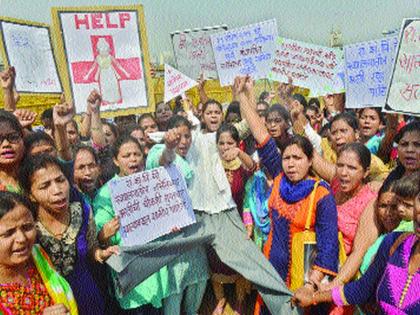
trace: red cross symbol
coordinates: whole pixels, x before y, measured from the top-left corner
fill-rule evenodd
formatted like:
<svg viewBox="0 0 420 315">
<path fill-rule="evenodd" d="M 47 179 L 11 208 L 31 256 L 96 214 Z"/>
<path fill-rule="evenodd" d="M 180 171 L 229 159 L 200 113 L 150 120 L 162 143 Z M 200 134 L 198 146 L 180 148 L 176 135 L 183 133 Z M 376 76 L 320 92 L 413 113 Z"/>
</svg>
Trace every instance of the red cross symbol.
<svg viewBox="0 0 420 315">
<path fill-rule="evenodd" d="M 74 84 L 85 84 L 98 83 L 100 92 L 103 100 L 102 105 L 117 103 L 122 103 L 122 98 L 120 81 L 125 80 L 138 80 L 142 79 L 142 73 L 140 57 L 130 58 L 116 58 L 114 42 L 112 36 L 108 35 L 103 36 L 92 35 L 90 38 L 92 43 L 93 61 L 80 61 L 71 63 L 71 68 L 73 75 Z"/>
</svg>

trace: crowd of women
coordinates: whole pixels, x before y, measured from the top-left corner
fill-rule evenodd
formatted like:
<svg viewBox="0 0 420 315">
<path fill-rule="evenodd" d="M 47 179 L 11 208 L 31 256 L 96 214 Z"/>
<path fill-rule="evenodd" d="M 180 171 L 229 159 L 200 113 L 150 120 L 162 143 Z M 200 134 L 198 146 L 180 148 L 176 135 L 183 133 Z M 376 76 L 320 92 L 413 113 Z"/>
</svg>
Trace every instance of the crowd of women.
<svg viewBox="0 0 420 315">
<path fill-rule="evenodd" d="M 16 73 L 13 66 L 0 73 L 0 82 L 3 90 L 4 110 L 0 110 L 0 314 L 202 314 L 206 287 L 211 287 L 215 297 L 212 314 L 225 314 L 228 308 L 237 314 L 378 314 L 420 314 L 420 121 L 414 117 L 382 113 L 379 108 L 365 108 L 355 111 L 345 110 L 345 94 L 336 94 L 307 100 L 303 95 L 293 93 L 293 82 L 281 84 L 278 90 L 255 95 L 254 82 L 248 77 L 237 77 L 232 88 L 233 100 L 226 109 L 216 100 L 207 97 L 205 80 L 199 83 L 200 104 L 194 104 L 187 98 L 176 98 L 174 108 L 163 102 L 157 104 L 155 113 L 117 117 L 112 121 L 101 119 L 101 95 L 95 90 L 87 96 L 87 110 L 78 123 L 74 119 L 74 106 L 63 96 L 59 104 L 43 112 L 40 118 L 43 126 L 34 126 L 36 114 L 24 109 L 17 109 L 19 96 L 14 87 Z M 112 205 L 110 181 L 146 170 L 174 164 L 185 179 L 197 222 L 182 229 L 174 228 L 172 233 L 144 245 L 131 248 L 121 247 L 120 220 Z M 234 296 L 227 299 L 226 284 L 234 285 Z"/>
</svg>

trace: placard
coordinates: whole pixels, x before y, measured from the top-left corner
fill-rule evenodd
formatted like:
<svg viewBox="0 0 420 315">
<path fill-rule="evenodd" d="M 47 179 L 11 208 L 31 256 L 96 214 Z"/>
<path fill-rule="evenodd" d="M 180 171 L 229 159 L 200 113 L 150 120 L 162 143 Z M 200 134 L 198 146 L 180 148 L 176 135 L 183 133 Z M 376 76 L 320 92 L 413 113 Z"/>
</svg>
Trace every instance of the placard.
<svg viewBox="0 0 420 315">
<path fill-rule="evenodd" d="M 398 47 L 386 101 L 384 108 L 386 112 L 400 113 L 420 116 L 420 18 L 412 18 L 408 19 L 404 19 L 402 24 Z"/>
<path fill-rule="evenodd" d="M 17 75 L 15 80 L 16 90 L 20 93 L 43 94 L 58 94 L 62 93 L 62 88 L 56 64 L 52 47 L 49 26 L 45 24 L 2 17 L 0 17 L 0 45 L 3 59 L 6 65 L 15 67 Z"/>
<path fill-rule="evenodd" d="M 123 246 L 129 246 L 142 245 L 170 232 L 174 227 L 181 228 L 190 225 L 196 222 L 190 198 L 187 191 L 187 187 L 184 179 L 176 166 L 173 164 L 167 167 L 161 167 L 120 178 L 114 179 L 110 182 L 110 188 L 113 207 L 115 214 L 119 216 L 121 224 L 120 232 Z"/>
<path fill-rule="evenodd" d="M 227 30 L 227 26 L 215 26 L 198 29 L 179 31 L 171 33 L 171 38 L 173 50 L 177 65 L 177 69 L 191 78 L 198 79 L 202 73 L 206 79 L 217 79 L 217 70 L 212 47 L 210 35 L 216 33 Z"/>
<path fill-rule="evenodd" d="M 233 84 L 234 78 L 238 76 L 250 75 L 254 79 L 259 79 L 266 78 L 270 70 L 272 63 L 276 46 L 275 41 L 277 37 L 277 24 L 275 19 L 274 19 L 234 29 L 221 33 L 211 35 L 211 40 L 221 87 Z"/>
<path fill-rule="evenodd" d="M 383 107 L 385 103 L 386 96 L 393 65 L 398 44 L 398 36 L 393 36 L 382 39 L 347 45 L 344 48 L 346 71 L 345 81 L 346 93 L 346 108 Z"/>
<path fill-rule="evenodd" d="M 164 102 L 167 102 L 182 94 L 198 84 L 195 80 L 193 80 L 176 69 L 165 63 L 164 72 L 165 70 L 164 78 L 165 82 L 164 83 Z"/>
<path fill-rule="evenodd" d="M 143 12 L 142 6 L 138 6 L 79 8 L 53 8 L 53 21 L 56 34 L 62 34 L 58 38 L 59 49 L 63 52 L 67 86 L 65 91 L 71 94 L 78 114 L 86 111 L 86 99 L 92 89 L 97 89 L 102 96 L 101 111 L 114 111 L 124 109 L 124 115 L 131 114 L 125 109 L 137 108 L 137 112 L 152 111 L 153 97 L 149 75 L 149 62 Z"/>
<path fill-rule="evenodd" d="M 343 53 L 340 49 L 321 46 L 290 39 L 279 37 L 277 40 L 275 54 L 271 70 L 268 78 L 272 80 L 287 83 L 289 75 L 293 80 L 293 84 L 300 87 L 311 89 L 311 95 L 318 96 L 344 92 L 344 66 Z"/>
</svg>

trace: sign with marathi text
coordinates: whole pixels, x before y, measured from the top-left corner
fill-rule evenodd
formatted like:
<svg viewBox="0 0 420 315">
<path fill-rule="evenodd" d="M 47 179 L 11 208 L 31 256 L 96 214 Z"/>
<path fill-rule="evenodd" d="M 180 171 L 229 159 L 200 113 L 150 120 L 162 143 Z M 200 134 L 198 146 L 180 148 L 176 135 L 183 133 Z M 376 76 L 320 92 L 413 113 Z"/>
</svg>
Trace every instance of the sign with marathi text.
<svg viewBox="0 0 420 315">
<path fill-rule="evenodd" d="M 15 83 L 17 92 L 36 94 L 57 94 L 62 93 L 62 88 L 55 61 L 50 36 L 50 30 L 48 25 L 32 22 L 6 18 L 0 18 L 0 45 L 4 60 L 7 65 L 15 67 L 17 75 Z"/>
<path fill-rule="evenodd" d="M 121 224 L 120 230 L 123 246 L 129 246 L 142 245 L 170 232 L 174 227 L 181 228 L 190 225 L 196 222 L 192 207 L 191 200 L 188 194 L 185 180 L 174 164 L 166 168 L 161 167 L 120 178 L 115 179 L 110 182 L 110 186 L 112 202 L 115 214 L 119 216 Z"/>
<path fill-rule="evenodd" d="M 287 83 L 289 75 L 293 80 L 293 84 L 297 86 L 310 89 L 312 95 L 318 96 L 344 92 L 344 79 L 343 52 L 339 49 L 321 46 L 280 37 L 277 40 L 277 46 L 275 51 L 275 55 L 268 78 L 280 82 Z"/>
<path fill-rule="evenodd" d="M 399 44 L 391 78 L 384 110 L 388 112 L 401 113 L 420 116 L 420 18 L 410 18 L 403 21 L 401 29 Z"/>
<path fill-rule="evenodd" d="M 197 79 L 202 73 L 206 79 L 213 78 L 217 78 L 217 70 L 212 47 L 210 35 L 222 31 L 227 30 L 227 26 L 216 26 L 212 27 L 208 27 L 200 29 L 187 30 L 180 32 L 175 32 L 171 34 L 172 45 L 177 64 L 177 69 L 191 78 Z"/>
<path fill-rule="evenodd" d="M 234 29 L 221 33 L 211 35 L 211 39 L 220 82 L 222 86 L 232 85 L 235 77 L 248 75 L 255 79 L 262 79 L 266 78 L 270 70 L 272 63 L 276 46 L 275 42 L 277 37 L 277 24 L 275 19 L 243 27 Z"/>
<path fill-rule="evenodd" d="M 146 44 L 144 24 L 140 23 L 142 19 L 141 9 L 139 5 L 137 9 L 101 8 L 89 10 L 58 8 L 53 9 L 53 18 L 55 22 L 56 32 L 61 35 L 58 39 L 65 57 L 66 72 L 68 76 L 69 86 L 77 113 L 85 112 L 86 108 L 86 100 L 91 90 L 97 89 L 102 97 L 101 111 L 112 111 L 131 108 L 147 108 L 149 98 L 146 78 L 148 66 L 148 59 L 145 54 Z"/>
<path fill-rule="evenodd" d="M 185 75 L 176 69 L 165 63 L 165 69 L 164 80 L 165 78 L 164 87 L 164 102 L 167 102 L 180 95 L 198 84 L 198 83 Z"/>
<path fill-rule="evenodd" d="M 381 39 L 344 46 L 345 56 L 346 74 L 345 78 L 346 96 L 346 108 L 380 107 L 384 107 L 389 82 L 394 62 L 395 54 L 398 43 L 398 37 L 394 36 Z"/>
</svg>

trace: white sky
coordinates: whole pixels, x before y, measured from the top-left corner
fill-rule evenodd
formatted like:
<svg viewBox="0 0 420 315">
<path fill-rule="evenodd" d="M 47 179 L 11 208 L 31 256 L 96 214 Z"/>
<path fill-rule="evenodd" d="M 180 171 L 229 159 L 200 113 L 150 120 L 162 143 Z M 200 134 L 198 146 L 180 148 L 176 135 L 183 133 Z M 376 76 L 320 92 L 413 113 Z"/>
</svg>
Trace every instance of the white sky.
<svg viewBox="0 0 420 315">
<path fill-rule="evenodd" d="M 420 16 L 420 0 L 320 0 L 316 1 L 304 0 L 145 0 L 138 1 L 130 0 L 23 0 L 0 0 L 0 15 L 13 17 L 47 23 L 51 23 L 50 8 L 56 6 L 81 6 L 106 5 L 143 4 L 146 18 L 149 47 L 152 58 L 157 59 L 160 52 L 171 53 L 170 31 L 222 24 L 226 24 L 231 28 L 269 19 L 276 18 L 279 30 L 279 35 L 295 39 L 323 45 L 328 45 L 332 28 L 341 30 L 344 44 L 380 38 L 384 30 L 392 30 L 400 27 L 402 18 Z"/>
</svg>

